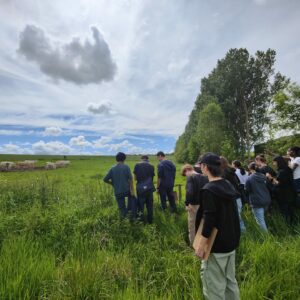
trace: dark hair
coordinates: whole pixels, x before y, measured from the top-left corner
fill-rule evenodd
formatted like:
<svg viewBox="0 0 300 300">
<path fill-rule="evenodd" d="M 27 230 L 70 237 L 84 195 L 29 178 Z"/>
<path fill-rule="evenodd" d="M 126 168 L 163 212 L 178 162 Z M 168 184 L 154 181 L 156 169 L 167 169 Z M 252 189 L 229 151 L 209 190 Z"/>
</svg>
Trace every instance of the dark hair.
<svg viewBox="0 0 300 300">
<path fill-rule="evenodd" d="M 143 160 L 148 160 L 150 158 L 146 155 L 142 155 L 141 158 Z"/>
<path fill-rule="evenodd" d="M 158 151 L 156 156 L 160 156 L 165 157 L 165 155 L 163 151 L 159 151 L 159 153 Z"/>
<path fill-rule="evenodd" d="M 296 157 L 300 156 L 300 147 L 296 146 L 290 148 L 287 150 L 294 152 L 294 153 Z"/>
<path fill-rule="evenodd" d="M 220 166 L 212 165 L 205 165 L 207 166 L 207 170 L 208 169 L 212 176 L 217 177 L 221 176 L 222 174 L 221 164 Z"/>
<path fill-rule="evenodd" d="M 264 155 L 265 154 L 260 154 L 256 156 L 255 160 L 258 160 L 264 163 L 268 162 L 267 161 Z"/>
<path fill-rule="evenodd" d="M 116 157 L 116 161 L 119 162 L 124 162 L 126 160 L 126 156 L 125 153 L 121 152 L 117 153 Z"/>
<path fill-rule="evenodd" d="M 251 162 L 248 166 L 248 168 L 249 170 L 258 171 L 258 169 L 255 163 L 253 162 Z"/>
<path fill-rule="evenodd" d="M 277 156 L 275 157 L 274 157 L 273 161 L 277 162 L 277 167 L 278 171 L 279 169 L 283 169 L 287 167 L 288 167 L 288 165 L 285 159 L 281 156 Z"/>
<path fill-rule="evenodd" d="M 235 160 L 234 159 L 233 164 L 236 168 L 240 170 L 241 174 L 241 175 L 245 175 L 246 174 L 245 170 L 242 166 L 241 162 L 237 160 Z"/>
</svg>

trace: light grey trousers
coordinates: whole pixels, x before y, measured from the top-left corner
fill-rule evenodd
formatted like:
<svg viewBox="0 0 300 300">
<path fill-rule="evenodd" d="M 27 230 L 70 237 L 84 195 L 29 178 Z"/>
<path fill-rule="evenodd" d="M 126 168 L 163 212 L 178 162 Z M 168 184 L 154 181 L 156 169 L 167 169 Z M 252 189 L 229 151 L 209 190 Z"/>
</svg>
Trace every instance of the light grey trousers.
<svg viewBox="0 0 300 300">
<path fill-rule="evenodd" d="M 201 266 L 201 270 L 200 272 L 202 281 L 204 298 L 208 300 L 240 300 L 239 288 L 235 276 L 235 251 L 228 253 L 211 253 L 207 261 L 202 261 Z"/>
</svg>

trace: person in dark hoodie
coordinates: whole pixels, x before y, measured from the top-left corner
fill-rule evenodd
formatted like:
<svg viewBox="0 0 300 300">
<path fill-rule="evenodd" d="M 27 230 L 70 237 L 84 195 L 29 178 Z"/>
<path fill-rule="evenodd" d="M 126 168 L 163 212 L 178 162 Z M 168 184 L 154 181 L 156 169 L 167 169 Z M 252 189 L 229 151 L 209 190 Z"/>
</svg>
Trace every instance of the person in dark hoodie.
<svg viewBox="0 0 300 300">
<path fill-rule="evenodd" d="M 187 180 L 186 181 L 186 199 L 185 203 L 188 214 L 188 224 L 189 238 L 190 244 L 192 247 L 195 236 L 195 222 L 197 211 L 198 210 L 201 198 L 201 190 L 208 181 L 207 177 L 200 174 L 195 171 L 193 165 L 186 164 L 182 167 L 181 174 L 182 176 L 186 176 Z"/>
<path fill-rule="evenodd" d="M 165 154 L 161 151 L 160 150 L 157 154 L 157 158 L 159 161 L 158 167 L 158 171 L 157 190 L 160 196 L 161 206 L 162 210 L 166 210 L 166 205 L 167 197 L 170 205 L 170 211 L 173 213 L 177 212 L 176 211 L 176 206 L 174 194 L 174 185 L 176 173 L 176 168 L 174 164 L 169 160 L 166 159 Z"/>
<path fill-rule="evenodd" d="M 237 192 L 237 197 L 236 201 L 238 209 L 240 224 L 241 231 L 243 232 L 247 229 L 241 215 L 242 209 L 242 202 L 240 190 L 240 182 L 238 177 L 235 172 L 235 169 L 230 166 L 226 158 L 221 156 L 220 158 L 221 162 L 222 176 L 224 179 L 229 181 L 233 186 Z"/>
<path fill-rule="evenodd" d="M 267 163 L 266 156 L 265 158 L 264 154 L 259 154 L 261 155 L 257 155 L 255 159 L 256 167 L 257 172 L 261 173 L 265 175 L 268 173 L 271 174 L 272 177 L 276 177 L 276 173 Z M 274 199 L 273 190 L 273 186 L 271 180 L 270 181 L 267 177 L 267 187 L 269 191 L 271 197 L 271 201 L 273 197 Z"/>
<path fill-rule="evenodd" d="M 257 167 L 255 163 L 250 163 L 248 167 L 251 174 L 247 180 L 245 186 L 246 193 L 248 194 L 250 205 L 252 207 L 252 211 L 256 220 L 258 224 L 264 231 L 268 232 L 267 226 L 266 224 L 264 215 L 266 210 L 271 203 L 271 199 L 269 191 L 267 185 L 267 177 L 263 174 L 259 172 Z"/>
<path fill-rule="evenodd" d="M 133 171 L 135 180 L 137 181 L 136 185 L 136 189 L 138 198 L 138 212 L 140 220 L 144 222 L 145 221 L 144 216 L 144 207 L 146 204 L 147 214 L 147 220 L 150 225 L 153 221 L 153 193 L 155 190 L 153 182 L 153 178 L 155 175 L 154 166 L 149 163 L 149 158 L 146 154 L 141 157 L 141 162 L 136 164 Z"/>
<path fill-rule="evenodd" d="M 293 171 L 289 168 L 287 163 L 282 156 L 277 156 L 273 159 L 273 163 L 277 170 L 277 176 L 273 177 L 270 173 L 267 173 L 267 176 L 274 186 L 274 192 L 275 198 L 278 204 L 280 212 L 285 219 L 288 223 L 292 223 L 293 219 L 293 204 L 295 200 L 296 196 L 293 186 Z"/>
<path fill-rule="evenodd" d="M 203 188 L 201 201 L 196 218 L 196 231 L 203 219 L 203 225 L 198 249 L 195 250 L 195 254 L 202 259 L 201 268 L 201 276 L 204 295 L 205 299 L 228 299 L 235 300 L 240 299 L 238 285 L 235 276 L 235 251 L 239 244 L 240 236 L 239 216 L 236 205 L 237 193 L 231 183 L 221 177 L 222 173 L 220 157 L 212 153 L 207 153 L 202 157 L 201 164 L 201 168 L 204 175 L 208 176 L 209 182 Z M 204 260 L 206 246 L 207 242 L 213 231 L 213 227 L 217 229 L 217 234 L 207 261 Z"/>
</svg>

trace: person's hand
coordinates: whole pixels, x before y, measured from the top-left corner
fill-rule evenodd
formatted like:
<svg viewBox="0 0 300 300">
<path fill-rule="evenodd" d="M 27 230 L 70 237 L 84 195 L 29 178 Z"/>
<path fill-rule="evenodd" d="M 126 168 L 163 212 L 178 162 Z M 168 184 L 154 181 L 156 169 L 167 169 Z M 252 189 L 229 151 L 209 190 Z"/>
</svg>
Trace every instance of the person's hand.
<svg viewBox="0 0 300 300">
<path fill-rule="evenodd" d="M 273 179 L 272 175 L 270 173 L 266 173 L 266 177 L 271 180 Z"/>
<path fill-rule="evenodd" d="M 200 245 L 198 249 L 195 250 L 195 255 L 199 257 L 200 259 L 204 259 L 205 251 L 204 247 L 201 245 Z"/>
<path fill-rule="evenodd" d="M 195 209 L 189 204 L 186 209 L 187 209 L 187 211 L 191 212 L 195 212 Z"/>
<path fill-rule="evenodd" d="M 205 254 L 206 250 L 207 242 L 208 239 L 204 237 L 201 235 L 198 249 L 195 250 L 195 255 L 199 257 L 200 259 L 204 259 Z"/>
</svg>

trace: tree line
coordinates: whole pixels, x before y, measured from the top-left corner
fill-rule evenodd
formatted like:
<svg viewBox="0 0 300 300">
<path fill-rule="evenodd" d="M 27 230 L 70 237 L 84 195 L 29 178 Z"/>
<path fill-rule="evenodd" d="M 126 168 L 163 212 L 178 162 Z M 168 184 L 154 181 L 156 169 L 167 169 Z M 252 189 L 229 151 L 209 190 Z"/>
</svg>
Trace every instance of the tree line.
<svg viewBox="0 0 300 300">
<path fill-rule="evenodd" d="M 250 55 L 247 49 L 242 48 L 238 49 L 234 48 L 228 51 L 224 58 L 218 61 L 216 66 L 209 75 L 201 80 L 201 88 L 183 134 L 179 137 L 176 143 L 175 156 L 178 162 L 195 162 L 200 154 L 210 151 L 225 156 L 229 159 L 250 157 L 251 150 L 256 143 L 263 141 L 266 132 L 271 133 L 281 129 L 290 130 L 294 133 L 299 132 L 300 116 L 300 87 L 279 72 L 275 72 L 276 51 L 271 49 L 265 51 L 257 51 L 254 55 Z"/>
</svg>

